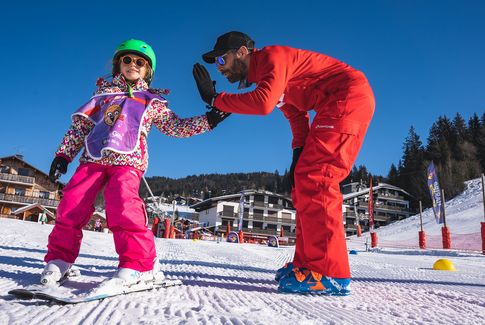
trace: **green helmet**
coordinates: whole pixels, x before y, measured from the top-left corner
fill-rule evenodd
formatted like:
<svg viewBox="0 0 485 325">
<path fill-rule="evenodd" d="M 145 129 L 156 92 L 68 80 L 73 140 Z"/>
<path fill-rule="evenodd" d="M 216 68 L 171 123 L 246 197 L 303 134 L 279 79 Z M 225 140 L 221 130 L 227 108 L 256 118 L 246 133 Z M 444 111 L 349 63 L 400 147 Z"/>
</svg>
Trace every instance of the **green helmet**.
<svg viewBox="0 0 485 325">
<path fill-rule="evenodd" d="M 115 60 L 119 58 L 122 55 L 126 53 L 132 53 L 137 54 L 147 59 L 154 73 L 155 72 L 156 66 L 156 57 L 154 52 L 150 45 L 140 40 L 130 39 L 121 43 L 116 49 L 113 58 Z"/>
</svg>

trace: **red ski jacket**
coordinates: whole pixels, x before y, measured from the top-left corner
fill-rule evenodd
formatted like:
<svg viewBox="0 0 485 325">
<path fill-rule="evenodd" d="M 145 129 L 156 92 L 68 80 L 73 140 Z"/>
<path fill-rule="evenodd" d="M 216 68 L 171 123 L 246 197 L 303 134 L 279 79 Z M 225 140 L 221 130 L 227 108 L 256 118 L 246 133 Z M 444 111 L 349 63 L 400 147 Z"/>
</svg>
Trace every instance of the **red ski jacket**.
<svg viewBox="0 0 485 325">
<path fill-rule="evenodd" d="M 332 100 L 345 99 L 347 93 L 350 86 L 362 84 L 368 84 L 364 74 L 344 63 L 326 55 L 310 51 L 283 46 L 268 46 L 250 53 L 250 58 L 247 81 L 256 84 L 256 88 L 252 91 L 238 94 L 220 93 L 213 102 L 214 106 L 223 111 L 242 114 L 263 115 L 269 114 L 276 107 L 280 108 L 290 123 L 293 135 L 292 148 L 303 146 L 309 131 L 309 116 L 308 111 L 314 109 L 317 113 L 326 113 L 322 111 L 332 107 L 327 104 Z"/>
</svg>

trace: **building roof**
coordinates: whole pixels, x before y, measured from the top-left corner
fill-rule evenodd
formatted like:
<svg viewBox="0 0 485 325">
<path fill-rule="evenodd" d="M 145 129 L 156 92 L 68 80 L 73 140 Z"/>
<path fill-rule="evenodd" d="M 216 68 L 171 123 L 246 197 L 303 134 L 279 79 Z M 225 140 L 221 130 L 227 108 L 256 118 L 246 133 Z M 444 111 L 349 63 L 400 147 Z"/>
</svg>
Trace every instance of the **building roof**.
<svg viewBox="0 0 485 325">
<path fill-rule="evenodd" d="M 106 213 L 103 211 L 97 211 L 93 212 L 92 216 L 97 216 L 105 220 L 106 220 Z"/>
<path fill-rule="evenodd" d="M 23 159 L 23 156 L 19 155 L 11 155 L 13 156 L 0 157 L 0 162 L 3 160 L 10 159 L 14 159 L 18 160 L 24 164 L 28 166 L 42 174 L 48 177 L 49 175 L 43 171 L 30 164 Z"/>
<path fill-rule="evenodd" d="M 402 192 L 410 197 L 414 197 L 411 194 L 404 190 L 398 187 L 385 183 L 380 183 L 376 186 L 373 186 L 373 191 L 380 189 L 390 189 Z M 345 200 L 360 196 L 366 194 L 368 194 L 369 190 L 369 188 L 367 188 L 357 192 L 350 193 L 343 195 L 343 200 Z"/>
<path fill-rule="evenodd" d="M 209 198 L 201 202 L 199 202 L 190 206 L 191 208 L 196 209 L 208 206 L 211 206 L 213 202 L 215 202 L 233 199 L 240 198 L 241 194 L 241 192 L 238 193 Z M 268 195 L 277 197 L 285 199 L 291 202 L 291 198 L 288 197 L 283 195 L 264 190 L 263 190 L 247 189 L 249 190 L 244 190 L 244 195 L 250 195 L 257 194 Z"/>
<path fill-rule="evenodd" d="M 42 205 L 39 203 L 35 203 L 18 209 L 13 212 L 12 214 L 17 215 L 30 210 L 36 208 L 36 207 L 42 210 L 49 216 L 52 218 L 54 218 L 54 214 Z"/>
</svg>

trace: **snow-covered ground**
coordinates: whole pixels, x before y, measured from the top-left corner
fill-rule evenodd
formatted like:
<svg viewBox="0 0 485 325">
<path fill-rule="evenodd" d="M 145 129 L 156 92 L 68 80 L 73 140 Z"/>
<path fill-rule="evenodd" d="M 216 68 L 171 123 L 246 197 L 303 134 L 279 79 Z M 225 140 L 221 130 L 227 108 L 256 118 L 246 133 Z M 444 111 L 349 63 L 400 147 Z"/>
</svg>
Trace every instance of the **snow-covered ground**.
<svg viewBox="0 0 485 325">
<path fill-rule="evenodd" d="M 349 248 L 357 251 L 357 255 L 349 255 L 353 278 L 351 295 L 347 297 L 306 296 L 278 293 L 274 275 L 276 269 L 292 258 L 293 248 L 272 248 L 250 244 L 234 244 L 203 241 L 156 239 L 157 250 L 167 277 L 183 279 L 183 286 L 131 294 L 77 305 L 61 305 L 39 300 L 19 300 L 7 294 L 10 289 L 35 283 L 43 267 L 42 259 L 45 253 L 47 238 L 52 226 L 0 218 L 0 324 L 286 324 L 485 324 L 485 255 L 455 251 L 383 248 L 374 252 L 365 252 L 362 241 L 348 240 Z M 85 234 L 80 256 L 76 264 L 83 273 L 79 281 L 99 281 L 115 272 L 117 261 L 111 234 L 89 232 Z M 476 188 L 477 181 L 472 181 L 463 195 L 448 203 L 449 227 L 453 228 L 454 218 L 463 233 L 479 231 L 475 223 L 480 222 L 481 194 Z M 380 230 L 382 238 L 400 240 L 418 230 L 414 222 L 406 220 Z M 436 271 L 431 268 L 438 258 L 447 258 L 455 264 L 457 272 Z M 435 227 L 438 235 L 440 226 L 434 226 L 432 216 L 428 214 L 425 218 L 430 234 Z"/>
</svg>

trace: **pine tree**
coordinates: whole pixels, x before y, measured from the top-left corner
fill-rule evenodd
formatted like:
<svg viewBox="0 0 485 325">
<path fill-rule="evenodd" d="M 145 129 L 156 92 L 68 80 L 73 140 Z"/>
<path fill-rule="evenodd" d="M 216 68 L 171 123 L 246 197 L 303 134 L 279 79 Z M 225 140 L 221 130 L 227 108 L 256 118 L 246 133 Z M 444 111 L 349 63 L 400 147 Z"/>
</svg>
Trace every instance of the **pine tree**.
<svg viewBox="0 0 485 325">
<path fill-rule="evenodd" d="M 354 174 L 355 181 L 362 181 L 362 183 L 367 184 L 369 184 L 369 174 L 365 165 L 360 165 Z"/>
<path fill-rule="evenodd" d="M 459 160 L 465 160 L 465 153 L 464 151 L 466 146 L 463 145 L 467 142 L 467 133 L 468 135 L 466 123 L 460 113 L 457 113 L 452 123 L 451 141 L 449 141 L 455 145 L 451 148 L 452 152 L 452 158 Z"/>
<path fill-rule="evenodd" d="M 403 145 L 403 153 L 401 166 L 399 172 L 399 183 L 402 188 L 406 190 L 418 200 L 426 200 L 425 194 L 427 190 L 426 175 L 426 167 L 424 159 L 424 149 L 421 141 L 413 126 L 411 126 L 408 134 Z M 411 207 L 416 208 L 416 202 L 411 202 Z"/>
<path fill-rule="evenodd" d="M 390 168 L 389 172 L 387 176 L 387 182 L 392 185 L 397 186 L 398 186 L 398 183 L 399 173 L 397 168 L 393 163 Z"/>
<path fill-rule="evenodd" d="M 472 117 L 469 119 L 468 124 L 468 132 L 467 139 L 470 141 L 478 148 L 478 145 L 476 141 L 478 140 L 481 126 L 482 126 L 480 119 L 476 113 L 474 113 Z"/>
<path fill-rule="evenodd" d="M 471 139 L 469 130 L 464 120 L 458 112 L 453 121 L 453 134 L 455 143 L 455 147 L 452 151 L 452 155 L 454 159 L 452 169 L 453 167 L 453 173 L 454 183 L 460 184 L 470 179 L 478 177 L 480 173 L 480 164 L 477 159 L 477 149 Z"/>
<path fill-rule="evenodd" d="M 435 164 L 442 165 L 450 164 L 451 156 L 451 148 L 453 147 L 453 143 L 450 143 L 453 138 L 452 134 L 453 132 L 451 123 L 447 117 L 442 117 L 440 116 L 437 122 L 433 123 L 428 137 L 428 141 L 426 149 L 426 158 L 431 161 L 435 161 Z"/>
<path fill-rule="evenodd" d="M 442 117 L 440 116 L 437 122 L 433 123 L 428 139 L 428 143 L 426 149 L 426 158 L 430 161 L 434 162 L 438 173 L 441 187 L 445 190 L 445 194 L 447 198 L 451 198 L 462 191 L 464 187 L 464 181 L 467 177 L 466 172 L 470 168 L 463 160 L 468 156 L 473 155 L 473 148 L 465 144 L 464 140 L 468 131 L 463 130 L 461 115 L 454 119 L 455 123 L 451 123 L 446 116 Z"/>
</svg>

